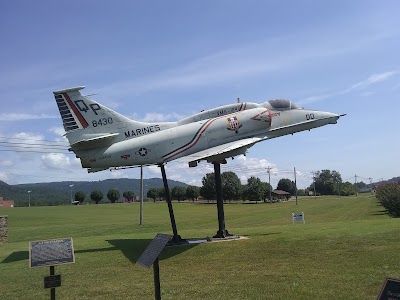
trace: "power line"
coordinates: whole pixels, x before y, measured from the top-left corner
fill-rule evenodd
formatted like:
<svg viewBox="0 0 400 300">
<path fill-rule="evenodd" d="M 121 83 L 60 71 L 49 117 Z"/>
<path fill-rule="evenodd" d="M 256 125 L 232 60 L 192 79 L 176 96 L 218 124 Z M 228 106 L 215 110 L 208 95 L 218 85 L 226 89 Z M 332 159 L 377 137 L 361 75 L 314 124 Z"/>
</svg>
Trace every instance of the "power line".
<svg viewBox="0 0 400 300">
<path fill-rule="evenodd" d="M 39 139 L 20 137 L 1 136 L 0 135 L 0 139 L 15 140 L 27 140 L 40 142 L 45 141 L 43 142 L 60 143 L 65 143 L 67 142 L 59 141 L 49 140 L 43 139 Z"/>
<path fill-rule="evenodd" d="M 73 153 L 67 151 L 66 149 L 64 152 L 56 151 L 44 151 L 26 150 L 18 150 L 12 149 L 14 150 L 8 149 L 0 149 L 1 152 L 8 152 L 29 153 L 57 153 L 66 154 L 70 154 L 72 155 Z"/>
<path fill-rule="evenodd" d="M 27 144 L 23 144 L 25 145 L 17 145 L 19 146 L 13 145 L 0 145 L 0 147 L 7 148 L 14 148 L 12 149 L 18 150 L 19 148 L 26 149 L 36 149 L 43 150 L 41 149 L 60 150 L 64 150 L 68 151 L 68 149 L 64 147 L 60 148 L 62 146 L 56 147 L 58 146 L 39 146 Z"/>
<path fill-rule="evenodd" d="M 37 146 L 41 146 L 58 147 L 67 147 L 67 145 L 65 144 L 61 145 L 54 144 L 38 143 L 32 143 L 14 142 L 6 142 L 0 141 L 0 144 L 14 145 L 22 145 Z M 4 145 L 5 148 L 6 145 Z M 0 145 L 1 146 L 3 145 Z"/>
</svg>

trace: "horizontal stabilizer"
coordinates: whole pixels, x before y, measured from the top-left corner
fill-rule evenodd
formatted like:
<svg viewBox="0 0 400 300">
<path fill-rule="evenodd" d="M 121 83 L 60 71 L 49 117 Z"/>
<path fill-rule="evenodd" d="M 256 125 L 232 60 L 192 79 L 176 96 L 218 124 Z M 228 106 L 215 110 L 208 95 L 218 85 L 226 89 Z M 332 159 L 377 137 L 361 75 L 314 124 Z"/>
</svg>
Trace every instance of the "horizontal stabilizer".
<svg viewBox="0 0 400 300">
<path fill-rule="evenodd" d="M 119 135 L 119 133 L 110 133 L 112 134 L 107 134 L 81 140 L 71 145 L 71 149 L 74 150 L 86 150 L 94 148 L 104 147 L 110 145 L 113 138 Z"/>
<path fill-rule="evenodd" d="M 88 171 L 88 173 L 93 173 L 105 170 L 109 169 L 107 168 L 89 168 Z"/>
</svg>

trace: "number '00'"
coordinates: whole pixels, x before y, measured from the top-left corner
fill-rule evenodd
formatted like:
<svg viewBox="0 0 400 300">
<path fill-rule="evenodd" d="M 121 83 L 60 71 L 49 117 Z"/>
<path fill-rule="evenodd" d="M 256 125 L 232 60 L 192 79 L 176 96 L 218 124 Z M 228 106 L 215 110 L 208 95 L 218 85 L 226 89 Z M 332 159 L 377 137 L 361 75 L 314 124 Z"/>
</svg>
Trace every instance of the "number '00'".
<svg viewBox="0 0 400 300">
<path fill-rule="evenodd" d="M 312 114 L 307 114 L 306 116 L 306 120 L 309 120 L 314 119 L 314 114 L 310 113 Z"/>
</svg>

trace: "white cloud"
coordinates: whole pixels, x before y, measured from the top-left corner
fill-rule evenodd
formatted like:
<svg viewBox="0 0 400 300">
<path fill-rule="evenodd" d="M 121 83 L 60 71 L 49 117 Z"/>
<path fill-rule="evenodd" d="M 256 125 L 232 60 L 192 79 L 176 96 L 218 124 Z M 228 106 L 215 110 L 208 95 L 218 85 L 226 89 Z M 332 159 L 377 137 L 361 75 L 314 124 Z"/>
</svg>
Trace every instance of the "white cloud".
<svg viewBox="0 0 400 300">
<path fill-rule="evenodd" d="M 25 120 L 44 119 L 54 119 L 59 117 L 51 115 L 46 114 L 42 114 L 36 115 L 37 114 L 18 113 L 3 113 L 1 114 L 0 115 L 0 121 L 18 121 Z"/>
<path fill-rule="evenodd" d="M 276 165 L 264 159 L 250 158 L 242 155 L 237 157 L 233 160 L 229 160 L 227 165 L 221 165 L 221 172 L 231 171 L 236 173 L 241 180 L 242 184 L 247 184 L 247 179 L 253 176 L 258 177 L 264 181 L 268 181 L 267 167 L 272 167 L 271 171 L 271 175 L 276 175 L 279 171 Z M 214 168 L 213 165 L 204 161 L 200 162 L 197 167 L 189 168 L 187 163 L 177 162 L 172 161 L 166 164 L 165 168 L 166 170 L 167 178 L 183 182 L 191 185 L 202 186 L 202 178 L 208 173 L 214 172 Z M 146 167 L 147 172 L 151 174 L 150 176 L 160 177 L 161 173 L 160 168 L 156 166 Z"/>
<path fill-rule="evenodd" d="M 242 46 L 221 50 L 195 59 L 188 63 L 178 65 L 174 68 L 160 71 L 148 77 L 130 78 L 115 82 L 100 89 L 106 93 L 118 94 L 122 96 L 131 95 L 140 95 L 147 92 L 161 89 L 192 88 L 215 85 L 240 80 L 254 76 L 266 75 L 307 66 L 318 64 L 323 60 L 325 61 L 329 58 L 352 54 L 390 38 L 391 35 L 367 32 L 363 35 L 357 32 L 357 39 L 351 31 L 346 35 L 338 35 L 336 30 L 328 35 L 319 31 L 302 36 L 292 36 L 274 37 Z M 370 80 L 381 80 L 380 76 L 370 78 Z"/>
<path fill-rule="evenodd" d="M 366 80 L 361 81 L 354 84 L 350 87 L 342 91 L 342 93 L 347 93 L 356 90 L 364 89 L 376 83 L 382 82 L 387 80 L 395 75 L 399 74 L 398 73 L 397 71 L 388 71 L 390 72 L 379 73 L 370 75 Z"/>
<path fill-rule="evenodd" d="M 65 131 L 63 127 L 59 126 L 61 127 L 53 127 L 49 129 L 49 131 L 61 137 L 65 135 Z"/>
<path fill-rule="evenodd" d="M 9 180 L 9 176 L 5 173 L 4 172 L 0 172 L 0 180 L 7 183 Z"/>
<path fill-rule="evenodd" d="M 185 117 L 175 112 L 166 114 L 162 113 L 153 112 L 151 113 L 146 113 L 144 117 L 141 117 L 136 114 L 133 115 L 129 118 L 136 120 L 144 122 L 161 122 L 176 121 L 181 119 Z"/>
<path fill-rule="evenodd" d="M 49 169 L 53 169 L 62 170 L 69 169 L 72 167 L 79 167 L 79 159 L 73 158 L 61 153 L 47 153 L 49 154 L 45 154 L 41 155 L 41 158 L 42 164 L 45 168 Z"/>
<path fill-rule="evenodd" d="M 5 167 L 9 167 L 13 165 L 13 162 L 10 160 L 0 160 L 0 166 Z"/>
<path fill-rule="evenodd" d="M 400 73 L 397 71 L 389 71 L 387 72 L 371 74 L 367 79 L 358 82 L 354 84 L 347 88 L 329 93 L 319 95 L 315 96 L 311 96 L 299 101 L 299 104 L 308 104 L 313 103 L 333 97 L 347 94 L 356 91 L 361 91 L 366 89 L 373 85 L 386 81 Z M 368 91 L 362 93 L 363 96 L 368 96 L 374 92 Z"/>
</svg>

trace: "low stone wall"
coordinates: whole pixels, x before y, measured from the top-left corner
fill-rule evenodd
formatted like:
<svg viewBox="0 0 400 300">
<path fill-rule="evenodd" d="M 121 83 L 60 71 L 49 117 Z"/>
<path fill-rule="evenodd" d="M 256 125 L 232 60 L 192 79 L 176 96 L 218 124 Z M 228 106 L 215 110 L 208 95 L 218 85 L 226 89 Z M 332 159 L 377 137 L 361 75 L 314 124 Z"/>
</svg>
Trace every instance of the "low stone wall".
<svg viewBox="0 0 400 300">
<path fill-rule="evenodd" d="M 9 242 L 8 241 L 8 217 L 6 216 L 0 216 L 0 244 Z"/>
</svg>

